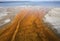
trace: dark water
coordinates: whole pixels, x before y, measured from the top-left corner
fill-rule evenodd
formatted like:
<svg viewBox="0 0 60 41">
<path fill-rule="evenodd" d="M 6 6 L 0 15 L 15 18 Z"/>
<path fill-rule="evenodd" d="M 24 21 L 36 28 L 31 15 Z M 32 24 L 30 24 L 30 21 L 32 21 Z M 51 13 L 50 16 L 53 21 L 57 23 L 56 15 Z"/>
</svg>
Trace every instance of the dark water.
<svg viewBox="0 0 60 41">
<path fill-rule="evenodd" d="M 23 5 L 29 6 L 30 5 L 35 6 L 39 6 L 52 7 L 60 7 L 60 1 L 36 1 L 38 2 L 34 1 L 2 1 L 1 3 L 0 1 L 0 6 L 25 6 Z"/>
</svg>

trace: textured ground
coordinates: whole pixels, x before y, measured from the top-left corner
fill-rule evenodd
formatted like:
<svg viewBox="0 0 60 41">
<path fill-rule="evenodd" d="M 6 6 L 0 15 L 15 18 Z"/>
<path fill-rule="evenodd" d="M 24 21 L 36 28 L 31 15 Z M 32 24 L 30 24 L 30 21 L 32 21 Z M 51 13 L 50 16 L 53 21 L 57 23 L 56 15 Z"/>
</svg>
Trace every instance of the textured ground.
<svg viewBox="0 0 60 41">
<path fill-rule="evenodd" d="M 24 9 L 20 11 L 21 12 L 17 14 L 11 23 L 6 26 L 4 27 L 6 28 L 1 29 L 0 36 L 0 41 L 60 41 L 56 34 L 50 29 L 46 26 L 48 25 L 45 25 L 42 19 L 44 17 L 45 13 L 44 11 L 41 11 L 37 9 Z"/>
</svg>

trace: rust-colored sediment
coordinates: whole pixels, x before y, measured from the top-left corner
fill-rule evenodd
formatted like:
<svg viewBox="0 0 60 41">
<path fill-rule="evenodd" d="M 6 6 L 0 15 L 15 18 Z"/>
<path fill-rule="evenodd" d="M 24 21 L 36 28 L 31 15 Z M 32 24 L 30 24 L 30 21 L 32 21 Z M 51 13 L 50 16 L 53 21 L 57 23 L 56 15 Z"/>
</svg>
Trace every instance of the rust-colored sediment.
<svg viewBox="0 0 60 41">
<path fill-rule="evenodd" d="M 10 24 L 5 27 L 7 28 L 3 28 L 3 29 L 0 33 L 0 41 L 60 41 L 59 39 L 51 29 L 50 29 L 43 23 L 42 18 L 43 18 L 45 14 L 41 11 L 42 12 L 35 10 L 31 10 L 23 9 L 25 10 L 21 10 L 21 12 L 16 15 L 14 19 Z"/>
</svg>

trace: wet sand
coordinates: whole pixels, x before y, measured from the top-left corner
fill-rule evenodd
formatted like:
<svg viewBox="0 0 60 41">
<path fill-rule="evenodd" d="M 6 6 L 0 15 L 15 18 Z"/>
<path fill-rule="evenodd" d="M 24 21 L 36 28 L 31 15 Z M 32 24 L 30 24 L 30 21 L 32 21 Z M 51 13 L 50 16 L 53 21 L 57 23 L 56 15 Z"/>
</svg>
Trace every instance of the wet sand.
<svg viewBox="0 0 60 41">
<path fill-rule="evenodd" d="M 40 11 L 35 9 L 31 10 L 33 9 L 24 9 L 20 11 L 15 17 L 11 23 L 4 27 L 7 27 L 0 30 L 2 30 L 0 33 L 0 41 L 60 41 L 60 40 L 57 36 L 52 30 L 47 27 L 48 26 L 44 24 L 43 20 L 42 20 L 45 14 L 44 11 Z"/>
</svg>

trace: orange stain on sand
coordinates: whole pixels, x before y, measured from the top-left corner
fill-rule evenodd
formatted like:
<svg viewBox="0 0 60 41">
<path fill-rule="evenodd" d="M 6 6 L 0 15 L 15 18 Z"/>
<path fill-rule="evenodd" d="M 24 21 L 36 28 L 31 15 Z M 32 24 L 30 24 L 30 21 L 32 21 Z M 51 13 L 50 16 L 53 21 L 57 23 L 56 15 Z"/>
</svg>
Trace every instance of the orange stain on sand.
<svg viewBox="0 0 60 41">
<path fill-rule="evenodd" d="M 60 41 L 59 39 L 53 31 L 47 27 L 47 24 L 46 26 L 42 20 L 43 16 L 44 18 L 45 13 L 43 11 L 35 10 L 23 9 L 25 10 L 21 10 L 20 13 L 17 14 L 13 20 L 9 25 L 5 26 L 5 29 L 4 27 L 0 33 L 0 41 Z"/>
</svg>

